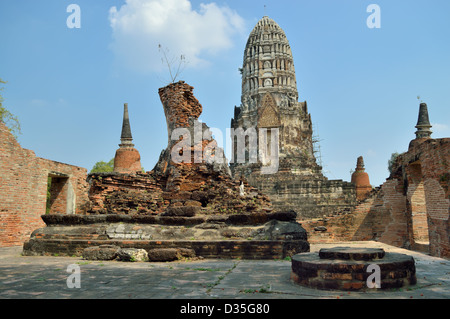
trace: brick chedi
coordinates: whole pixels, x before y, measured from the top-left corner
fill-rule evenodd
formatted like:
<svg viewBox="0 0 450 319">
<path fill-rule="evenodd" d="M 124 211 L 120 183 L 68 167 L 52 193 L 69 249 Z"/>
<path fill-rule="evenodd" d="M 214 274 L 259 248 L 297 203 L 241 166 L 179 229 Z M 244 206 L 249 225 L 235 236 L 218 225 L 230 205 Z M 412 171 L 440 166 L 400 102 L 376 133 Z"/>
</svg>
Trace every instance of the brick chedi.
<svg viewBox="0 0 450 319">
<path fill-rule="evenodd" d="M 361 155 L 357 160 L 357 164 L 356 169 L 352 174 L 351 178 L 351 182 L 356 185 L 356 196 L 358 200 L 362 200 L 366 198 L 371 191 L 372 187 L 370 183 L 369 176 L 367 172 L 365 172 L 364 163 L 363 157 Z"/>
<path fill-rule="evenodd" d="M 124 105 L 124 110 L 122 130 L 121 137 L 121 144 L 119 144 L 119 148 L 116 152 L 114 160 L 114 172 L 123 173 L 129 173 L 136 172 L 141 170 L 140 155 L 138 151 L 134 146 L 132 140 L 131 128 L 129 119 L 128 106 L 126 102 Z"/>
<path fill-rule="evenodd" d="M 231 140 L 233 144 L 232 155 L 230 167 L 235 179 L 246 178 L 250 184 L 269 196 L 275 208 L 295 210 L 301 218 L 313 218 L 333 211 L 351 208 L 356 204 L 355 187 L 351 183 L 340 180 L 328 180 L 322 173 L 322 167 L 317 164 L 315 156 L 311 115 L 308 111 L 307 102 L 298 102 L 298 95 L 296 77 L 292 52 L 285 33 L 275 21 L 266 16 L 259 21 L 251 32 L 245 48 L 242 69 L 242 84 L 241 105 L 234 110 L 234 117 L 231 121 Z"/>
<path fill-rule="evenodd" d="M 189 257 L 267 259 L 281 258 L 309 250 L 306 232 L 296 220 L 296 212 L 272 210 L 270 199 L 244 182 L 245 192 L 240 191 L 240 182 L 232 178 L 222 149 L 218 147 L 208 127 L 197 120 L 202 111 L 202 106 L 193 94 L 193 87 L 181 81 L 160 89 L 159 93 L 166 117 L 168 133 L 168 146 L 162 152 L 153 170 L 149 172 L 135 172 L 127 174 L 115 172 L 88 174 L 90 186 L 89 194 L 90 204 L 85 214 L 73 215 L 47 215 L 41 216 L 47 226 L 34 231 L 29 241 L 24 244 L 24 254 L 32 255 L 49 254 L 85 255 L 95 259 L 106 255 L 113 256 L 110 250 L 130 248 L 145 249 L 150 260 L 172 260 L 182 257 Z M 98 252 L 98 256 L 92 256 L 92 252 Z"/>
</svg>

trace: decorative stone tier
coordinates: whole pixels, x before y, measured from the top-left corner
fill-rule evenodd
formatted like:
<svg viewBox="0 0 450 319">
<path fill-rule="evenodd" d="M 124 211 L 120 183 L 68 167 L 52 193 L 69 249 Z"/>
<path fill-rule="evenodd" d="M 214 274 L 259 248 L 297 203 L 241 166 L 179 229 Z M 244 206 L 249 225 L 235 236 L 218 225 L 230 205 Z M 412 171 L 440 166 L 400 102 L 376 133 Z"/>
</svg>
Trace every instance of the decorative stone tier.
<svg viewBox="0 0 450 319">
<path fill-rule="evenodd" d="M 351 183 L 340 180 L 329 180 L 324 177 L 314 173 L 310 175 L 306 174 L 301 174 L 297 175 L 290 172 L 285 172 L 281 171 L 274 174 L 266 175 L 262 175 L 257 172 L 252 173 L 248 178 L 248 183 L 257 189 L 263 194 L 267 195 L 274 210 L 295 210 L 300 220 L 305 220 L 327 216 L 335 212 L 354 209 L 357 204 L 355 186 Z"/>
<path fill-rule="evenodd" d="M 379 259 L 383 258 L 385 255 L 385 251 L 381 248 L 355 248 L 337 247 L 332 248 L 324 248 L 319 251 L 319 258 L 324 259 L 332 259 L 355 260 L 363 260 L 365 261 Z"/>
<path fill-rule="evenodd" d="M 385 253 L 383 249 L 338 247 L 330 249 L 322 249 L 318 253 L 303 253 L 292 256 L 292 266 L 291 279 L 295 282 L 301 285 L 313 288 L 331 290 L 371 290 L 367 285 L 367 278 L 374 273 L 368 270 L 369 265 L 376 265 L 380 267 L 380 284 L 382 289 L 398 288 L 416 284 L 415 267 L 415 262 L 413 257 L 407 255 L 396 253 Z"/>
<path fill-rule="evenodd" d="M 67 240 L 50 239 L 48 240 L 29 240 L 24 247 L 23 255 L 28 256 L 52 255 L 58 253 L 59 256 L 82 256 L 83 252 L 86 248 L 104 245 L 114 245 L 123 248 L 132 248 L 143 249 L 147 251 L 151 261 L 171 261 L 177 259 L 161 259 L 157 260 L 153 256 L 169 249 L 194 251 L 187 257 L 199 257 L 211 259 L 235 259 L 237 258 L 251 260 L 283 259 L 292 255 L 292 251 L 305 250 L 310 249 L 305 241 L 291 240 L 225 240 L 221 241 L 199 240 L 167 240 L 163 241 L 147 240 Z"/>
<path fill-rule="evenodd" d="M 306 232 L 295 220 L 295 213 L 291 212 L 284 213 L 239 214 L 231 215 L 195 215 L 189 216 L 164 215 L 150 216 L 105 214 L 101 215 L 45 215 L 41 217 L 48 226 L 35 230 L 32 234 L 30 239 L 24 244 L 23 255 L 50 255 L 57 254 L 61 256 L 82 256 L 85 248 L 100 246 L 143 249 L 147 251 L 150 260 L 162 260 L 155 255 L 161 255 L 162 250 L 173 249 L 190 251 L 189 257 L 220 258 L 266 259 L 278 259 L 292 256 L 297 253 L 309 251 Z"/>
</svg>

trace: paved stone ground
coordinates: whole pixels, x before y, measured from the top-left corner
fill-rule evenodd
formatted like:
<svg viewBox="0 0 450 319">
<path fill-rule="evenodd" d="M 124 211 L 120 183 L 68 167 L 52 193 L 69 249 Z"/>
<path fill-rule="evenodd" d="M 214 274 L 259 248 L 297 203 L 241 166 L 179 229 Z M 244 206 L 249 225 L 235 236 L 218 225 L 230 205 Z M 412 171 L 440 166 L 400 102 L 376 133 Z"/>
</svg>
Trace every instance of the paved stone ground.
<svg viewBox="0 0 450 319">
<path fill-rule="evenodd" d="M 137 298 L 156 299 L 316 299 L 450 299 L 450 261 L 407 250 L 401 249 L 375 242 L 352 242 L 348 243 L 311 245 L 311 251 L 316 251 L 324 247 L 346 246 L 357 247 L 382 247 L 387 252 L 405 253 L 414 257 L 416 264 L 417 285 L 407 288 L 387 291 L 375 289 L 367 292 L 322 291 L 303 287 L 290 281 L 291 262 L 283 260 L 273 261 L 224 260 L 203 260 L 156 263 L 145 262 L 87 261 L 77 257 L 29 257 L 21 256 L 22 247 L 0 248 L 0 299 L 7 299 L 132 299 Z M 67 272 L 68 265 L 76 265 L 80 267 L 81 288 L 67 288 L 67 278 L 72 274 Z"/>
</svg>

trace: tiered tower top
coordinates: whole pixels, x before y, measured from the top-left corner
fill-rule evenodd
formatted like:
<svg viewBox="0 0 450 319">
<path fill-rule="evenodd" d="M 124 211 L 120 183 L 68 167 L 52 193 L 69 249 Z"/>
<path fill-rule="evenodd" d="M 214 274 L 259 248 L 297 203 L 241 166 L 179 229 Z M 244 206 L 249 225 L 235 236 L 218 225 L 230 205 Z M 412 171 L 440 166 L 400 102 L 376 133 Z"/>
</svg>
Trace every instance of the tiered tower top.
<svg viewBox="0 0 450 319">
<path fill-rule="evenodd" d="M 284 92 L 296 101 L 298 96 L 293 58 L 290 46 L 285 33 L 275 21 L 265 15 L 256 25 L 250 34 L 245 48 L 242 72 L 242 101 L 245 102 L 249 97 L 268 92 Z"/>
<path fill-rule="evenodd" d="M 133 138 L 132 138 L 130 122 L 129 120 L 128 105 L 126 102 L 124 105 L 123 123 L 122 125 L 121 140 L 121 144 L 118 145 L 122 148 L 127 147 L 134 147 L 134 145 L 132 142 Z"/>
<path fill-rule="evenodd" d="M 416 125 L 417 131 L 415 132 L 416 136 L 417 139 L 424 138 L 431 138 L 432 131 L 430 130 L 432 126 L 431 125 L 429 119 L 427 104 L 425 103 L 421 103 L 420 105 L 419 112 L 418 121 Z"/>
</svg>

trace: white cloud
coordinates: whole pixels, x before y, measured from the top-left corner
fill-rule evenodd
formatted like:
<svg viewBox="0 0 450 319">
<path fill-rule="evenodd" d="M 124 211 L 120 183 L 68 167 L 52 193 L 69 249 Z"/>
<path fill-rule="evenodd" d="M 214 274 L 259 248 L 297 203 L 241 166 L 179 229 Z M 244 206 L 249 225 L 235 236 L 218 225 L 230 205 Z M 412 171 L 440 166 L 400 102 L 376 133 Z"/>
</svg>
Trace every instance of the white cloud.
<svg viewBox="0 0 450 319">
<path fill-rule="evenodd" d="M 442 133 L 447 133 L 449 130 L 449 126 L 445 124 L 433 123 L 431 123 L 432 127 L 431 129 L 433 132 Z"/>
<path fill-rule="evenodd" d="M 199 10 L 194 10 L 189 0 L 127 0 L 125 4 L 118 9 L 114 7 L 110 8 L 109 19 L 113 34 L 112 48 L 121 60 L 131 68 L 145 72 L 159 70 L 166 66 L 161 61 L 161 54 L 158 49 L 159 44 L 169 50 L 169 55 L 173 57 L 185 56 L 189 66 L 198 66 L 206 62 L 208 56 L 221 53 L 233 46 L 233 35 L 244 32 L 244 20 L 234 11 L 227 7 L 221 7 L 214 3 L 200 4 Z"/>
<path fill-rule="evenodd" d="M 367 150 L 365 155 L 369 157 L 375 156 L 377 155 L 376 151 L 372 149 L 369 149 Z"/>
<path fill-rule="evenodd" d="M 33 107 L 46 107 L 50 104 L 49 103 L 48 101 L 43 99 L 35 98 L 30 101 L 30 105 Z"/>
</svg>

